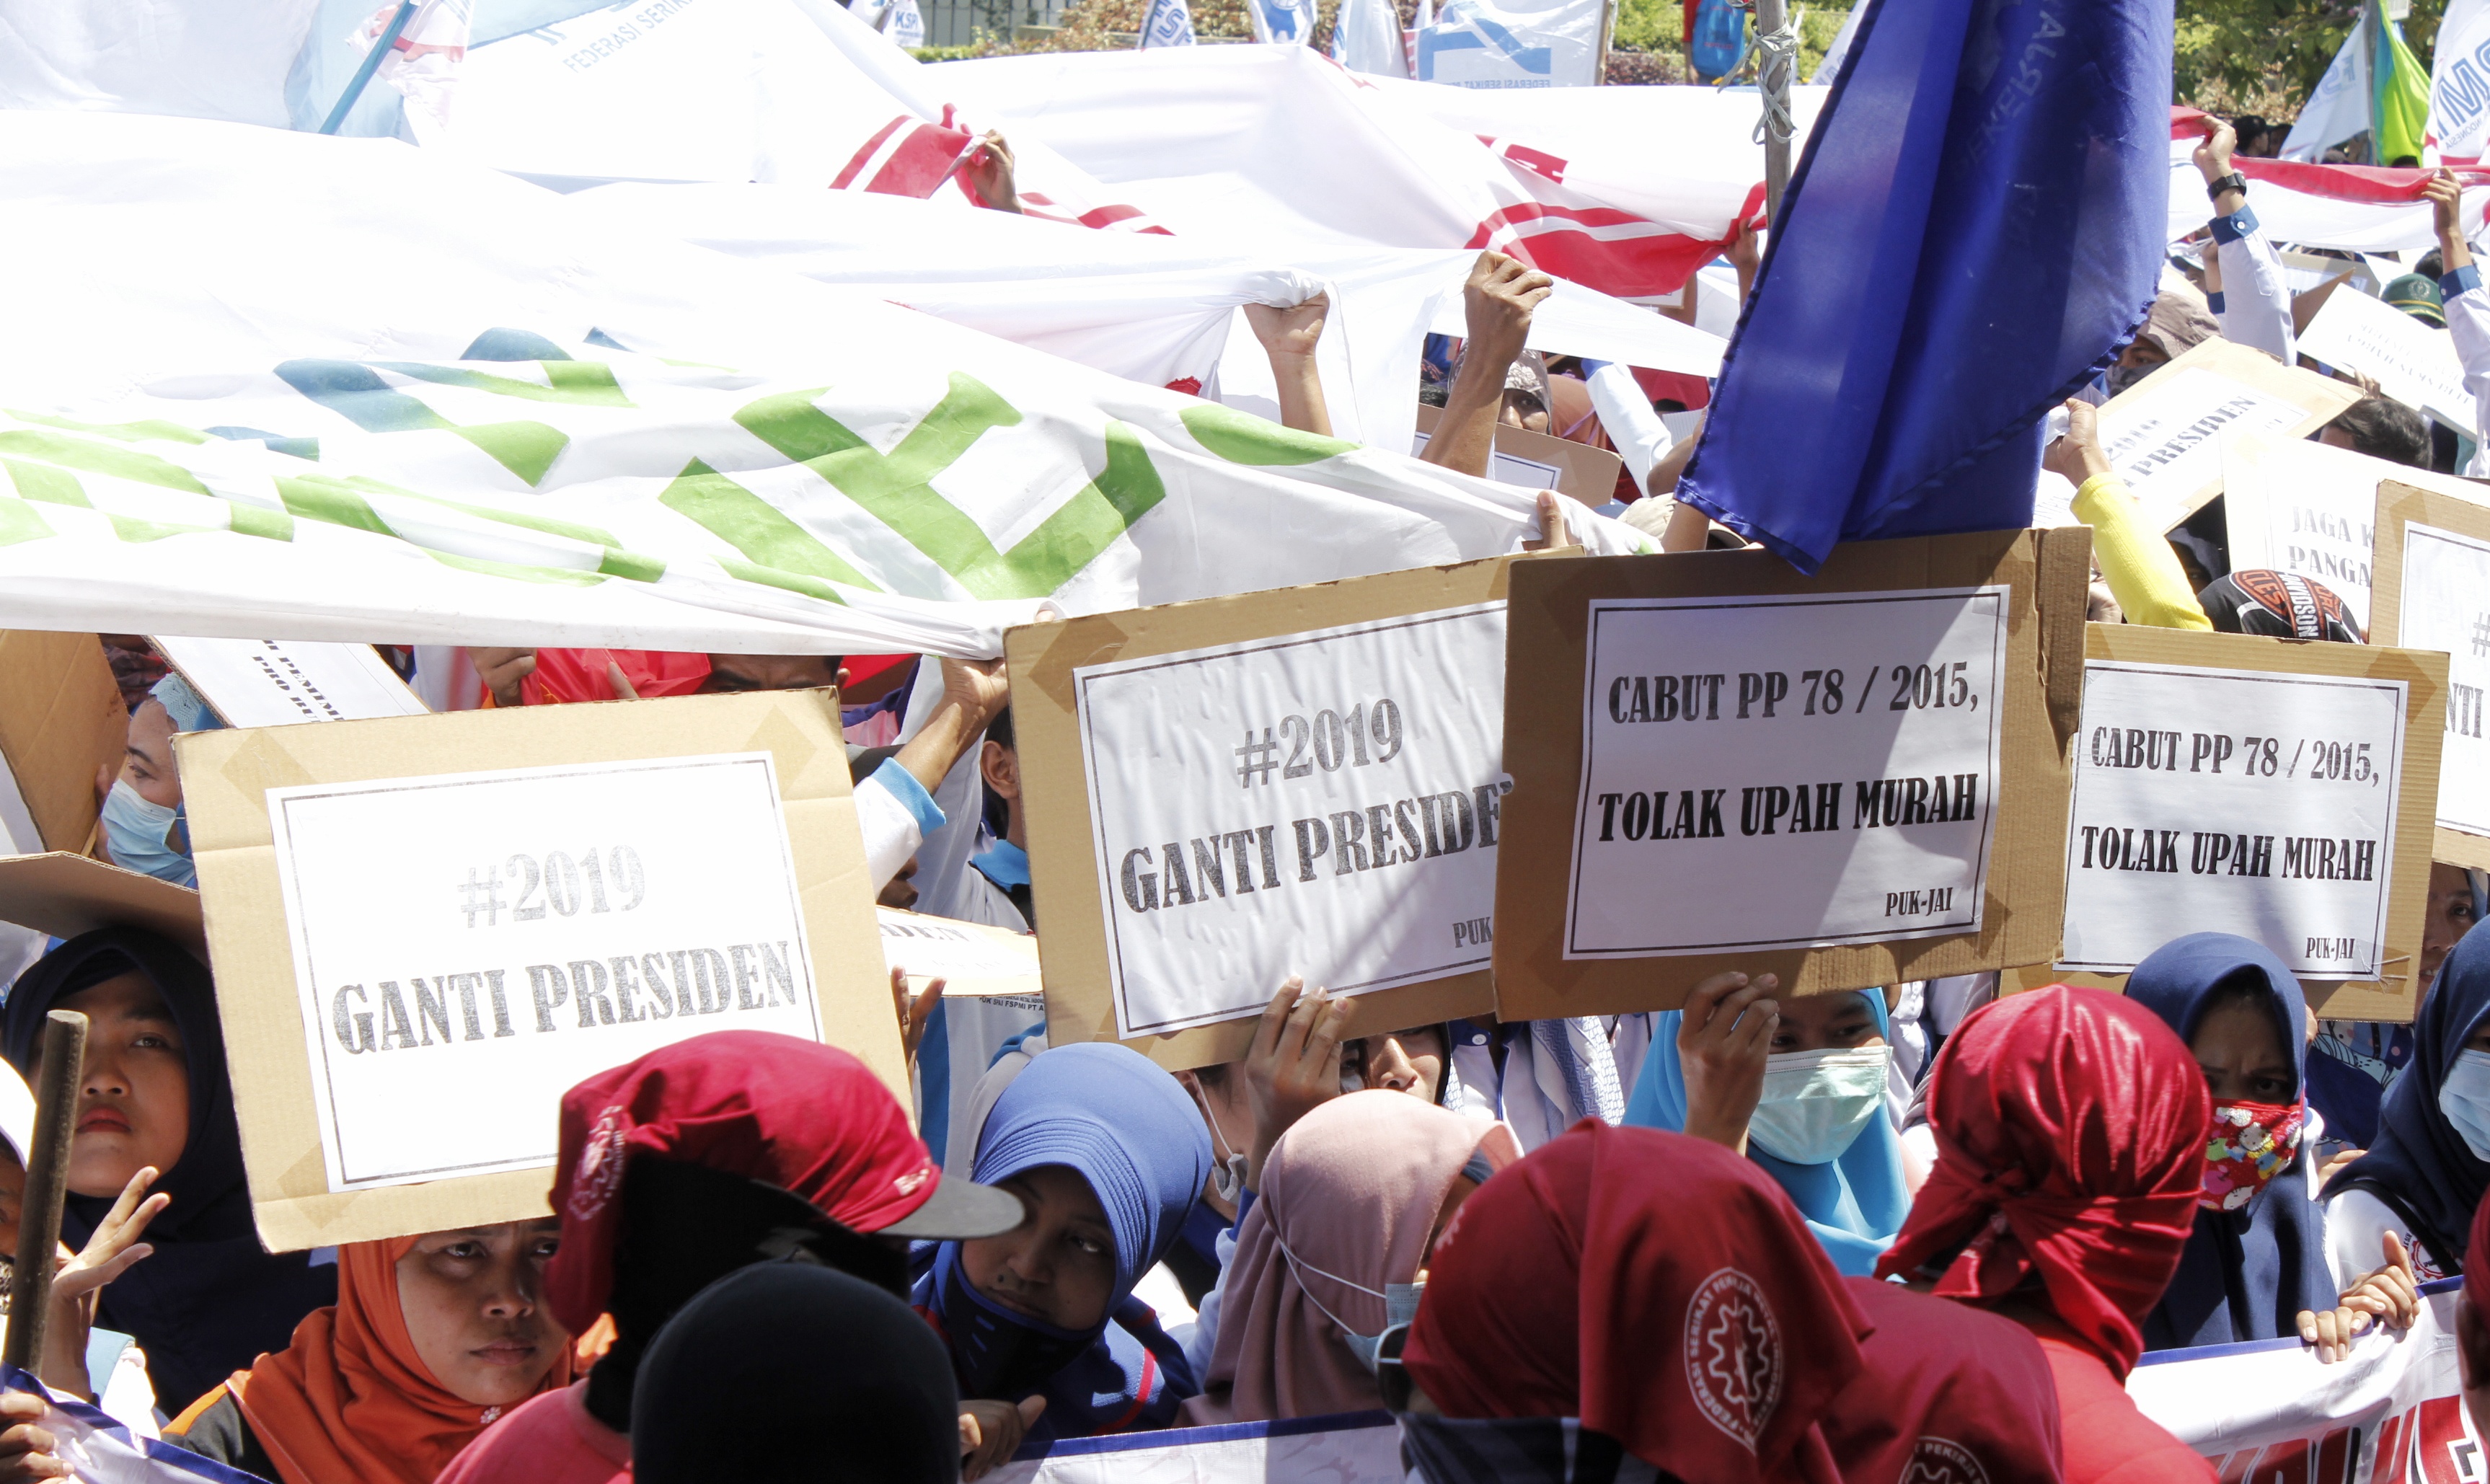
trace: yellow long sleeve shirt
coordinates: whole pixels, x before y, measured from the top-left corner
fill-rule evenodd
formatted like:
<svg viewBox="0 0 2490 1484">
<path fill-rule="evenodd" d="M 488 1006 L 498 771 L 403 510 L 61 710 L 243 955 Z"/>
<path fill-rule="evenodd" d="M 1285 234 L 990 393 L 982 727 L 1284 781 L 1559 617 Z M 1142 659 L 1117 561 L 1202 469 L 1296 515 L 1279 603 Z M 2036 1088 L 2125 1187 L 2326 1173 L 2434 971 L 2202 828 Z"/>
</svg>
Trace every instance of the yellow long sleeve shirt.
<svg viewBox="0 0 2490 1484">
<path fill-rule="evenodd" d="M 2213 627 L 2191 589 L 2185 570 L 2165 537 L 2145 520 L 2138 501 L 2113 473 L 2088 478 L 2078 488 L 2071 506 L 2074 515 L 2095 532 L 2095 556 L 2106 583 L 2128 622 L 2145 626 L 2210 631 Z"/>
</svg>

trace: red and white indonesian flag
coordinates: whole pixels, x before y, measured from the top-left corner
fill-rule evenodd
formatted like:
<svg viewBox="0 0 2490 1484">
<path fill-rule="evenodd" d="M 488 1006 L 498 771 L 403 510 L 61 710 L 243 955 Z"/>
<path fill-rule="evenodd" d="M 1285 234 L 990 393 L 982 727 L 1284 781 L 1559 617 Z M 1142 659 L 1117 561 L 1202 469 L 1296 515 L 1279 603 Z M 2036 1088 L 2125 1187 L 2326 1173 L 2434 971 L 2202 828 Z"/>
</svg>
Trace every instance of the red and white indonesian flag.
<svg viewBox="0 0 2490 1484">
<path fill-rule="evenodd" d="M 2371 253 L 2422 249 L 2436 245 L 2431 210 L 2421 191 L 2435 172 L 2426 169 L 2358 166 L 2236 157 L 2234 165 L 2250 181 L 2249 201 L 2265 236 L 2278 244 Z M 2193 147 L 2204 137 L 2204 114 L 2192 108 L 2173 108 L 2169 241 L 2176 242 L 2204 228 L 2213 214 L 2202 174 L 2192 161 Z M 2476 188 L 2490 186 L 2490 172 L 2466 165 L 2458 170 L 2465 183 L 2465 228 L 2469 236 L 2481 232 L 2490 195 Z"/>
</svg>

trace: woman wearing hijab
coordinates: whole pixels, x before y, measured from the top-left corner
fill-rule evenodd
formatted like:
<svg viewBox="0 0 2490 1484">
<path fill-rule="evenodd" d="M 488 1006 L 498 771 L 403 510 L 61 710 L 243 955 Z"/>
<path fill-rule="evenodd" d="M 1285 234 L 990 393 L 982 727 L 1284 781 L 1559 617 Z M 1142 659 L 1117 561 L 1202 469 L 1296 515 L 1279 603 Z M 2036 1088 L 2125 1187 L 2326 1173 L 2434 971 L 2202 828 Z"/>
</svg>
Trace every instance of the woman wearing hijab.
<svg viewBox="0 0 2490 1484">
<path fill-rule="evenodd" d="M 1782 1192 L 1758 1167 L 1702 1140 L 1587 1122 L 1537 1150 L 1479 1189 L 1436 1244 L 1427 1292 L 1399 1360 L 1414 1393 L 1400 1398 L 1404 1450 L 1431 1484 L 1534 1478 L 1598 1484 L 1657 1470 L 1681 1484 L 1744 1484 L 1756 1480 L 1827 1484 L 1840 1476 L 1818 1418 L 1864 1369 L 1860 1341 L 1869 1326 L 1819 1244 L 1809 1237 Z"/>
<path fill-rule="evenodd" d="M 2334 1177 L 2326 1189 L 2327 1244 L 2337 1276 L 2347 1279 L 2392 1259 L 2386 1238 L 2399 1237 L 2418 1279 L 2423 1282 L 2461 1272 L 2469 1223 L 2490 1183 L 2490 936 L 2472 931 L 2450 951 L 2416 1020 L 2414 1062 L 2388 1090 L 2381 1103 L 2378 1137 L 2367 1151 Z"/>
<path fill-rule="evenodd" d="M 914 1304 L 947 1342 L 966 1414 L 976 1419 L 980 1440 L 969 1467 L 970 1478 L 1008 1456 L 1023 1442 L 1167 1427 L 1197 1384 L 1180 1348 L 1131 1292 L 1173 1245 L 1210 1175 L 1212 1151 L 1201 1116 L 1174 1078 L 1127 1047 L 1083 1042 L 1043 1052 L 1002 1091 L 986 1122 L 974 1164 L 974 1178 L 1021 1198 L 1028 1218 L 1009 1233 L 918 1249 Z"/>
<path fill-rule="evenodd" d="M 2001 999 L 1969 1017 L 1936 1061 L 1927 1104 L 1940 1158 L 1878 1271 L 2013 1320 L 2039 1339 L 2056 1382 L 2068 1484 L 2211 1481 L 2212 1467 L 2139 1411 L 2123 1387 L 2143 1348 L 2143 1323 L 2160 1301 L 2195 1228 L 2212 1111 L 2205 1076 L 2175 1033 L 2143 1004 L 2105 992 L 2056 985 Z"/>
<path fill-rule="evenodd" d="M 1386 1329 L 1414 1316 L 1433 1244 L 1473 1190 L 1516 1156 L 1510 1134 L 1390 1091 L 1362 1091 L 1324 1103 L 1291 1127 L 1271 1153 L 1257 1199 L 1244 1218 L 1223 1288 L 1222 1321 L 1203 1380 L 1203 1394 L 1184 1403 L 1179 1425 L 1263 1421 L 1374 1410 L 1384 1404 L 1374 1375 L 1375 1348 Z"/>
<path fill-rule="evenodd" d="M 2176 1276 L 2142 1326 L 2147 1350 L 2177 1349 L 2298 1335 L 2301 1312 L 2334 1305 L 2336 1288 L 2326 1261 L 2322 1211 L 2315 1202 L 2304 1075 L 2306 1011 L 2298 978 L 2271 951 L 2250 940 L 2220 933 L 2197 933 L 2174 941 L 2150 954 L 2129 975 L 2126 993 L 2183 1036 L 2203 1071 L 2213 1102 L 2214 1134 L 2206 1149 L 2198 1208 Z"/>
<path fill-rule="evenodd" d="M 285 1351 L 266 1355 L 205 1396 L 168 1429 L 167 1438 L 191 1451 L 280 1484 L 431 1484 L 453 1457 L 507 1409 L 569 1382 L 571 1342 L 541 1304 L 543 1271 L 559 1240 L 558 1225 L 549 1219 L 352 1244 L 339 1248 L 339 1302 L 304 1318 Z"/>
<path fill-rule="evenodd" d="M 62 1234 L 72 1245 L 83 1245 L 105 1219 L 135 1171 L 151 1166 L 163 1172 L 153 1187 L 170 1203 L 146 1230 L 153 1254 L 120 1276 L 100 1298 L 99 1324 L 133 1335 L 145 1352 L 159 1406 L 177 1411 L 263 1353 L 282 1350 L 300 1320 L 336 1300 L 337 1270 L 326 1253 L 270 1255 L 260 1246 L 250 1208 L 215 997 L 208 969 L 171 942 L 135 928 L 90 931 L 60 946 L 21 975 L 0 1015 L 6 1057 L 24 1076 L 34 1074 L 47 1011 L 62 1007 L 86 1012 L 91 1024 L 70 1161 Z"/>
<path fill-rule="evenodd" d="M 1885 1112 L 1890 1055 L 1887 1011 L 1880 992 L 1769 998 L 1777 979 L 1730 974 L 1709 977 L 1691 994 L 1684 1011 L 1655 1014 L 1651 1041 L 1624 1118 L 1629 1125 L 1690 1133 L 1743 1151 L 1787 1192 L 1839 1271 L 1867 1275 L 1900 1228 L 1911 1204 L 1898 1136 Z"/>
<path fill-rule="evenodd" d="M 959 1476 L 958 1397 L 942 1344 L 903 1301 L 852 1275 L 808 1265 L 767 1262 L 723 1277 L 683 1307 L 649 1347 L 636 1382 L 631 1448 L 637 1484 L 713 1484 L 726 1480 L 783 1481 L 835 1479 L 844 1484 L 952 1484 Z"/>
<path fill-rule="evenodd" d="M 744 1266 L 778 1258 L 844 1270 L 899 1295 L 907 1291 L 905 1240 L 1005 1232 L 1024 1218 L 1018 1201 L 939 1172 L 885 1084 L 849 1053 L 796 1037 L 758 1032 L 719 1032 L 680 1041 L 578 1084 L 563 1096 L 553 1206 L 561 1218 L 560 1245 L 545 1272 L 545 1308 L 574 1335 L 610 1315 L 616 1339 L 584 1380 L 523 1404 L 495 1422 L 443 1471 L 440 1484 L 626 1484 L 631 1475 L 634 1387 L 645 1352 L 668 1320 L 709 1284 Z"/>
</svg>

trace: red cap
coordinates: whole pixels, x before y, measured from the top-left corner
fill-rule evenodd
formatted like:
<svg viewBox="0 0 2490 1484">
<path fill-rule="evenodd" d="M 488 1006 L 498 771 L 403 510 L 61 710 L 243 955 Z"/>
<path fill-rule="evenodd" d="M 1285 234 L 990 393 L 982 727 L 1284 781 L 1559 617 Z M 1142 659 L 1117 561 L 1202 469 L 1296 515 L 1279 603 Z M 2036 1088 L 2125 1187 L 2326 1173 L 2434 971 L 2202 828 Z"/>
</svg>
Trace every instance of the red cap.
<svg viewBox="0 0 2490 1484">
<path fill-rule="evenodd" d="M 546 1273 L 546 1296 L 554 1316 L 573 1334 L 586 1331 L 606 1309 L 613 1286 L 622 1215 L 621 1185 L 629 1155 L 645 1153 L 736 1174 L 789 1191 L 851 1230 L 871 1234 L 900 1227 L 916 1237 L 975 1237 L 1011 1229 L 1025 1214 L 1016 1198 L 961 1179 L 945 1182 L 889 1089 L 855 1058 L 833 1047 L 772 1033 L 729 1030 L 680 1041 L 574 1086 L 562 1100 L 560 1149 L 552 1203 L 562 1221 L 562 1243 Z M 927 1222 L 939 1210 L 948 1221 Z"/>
</svg>

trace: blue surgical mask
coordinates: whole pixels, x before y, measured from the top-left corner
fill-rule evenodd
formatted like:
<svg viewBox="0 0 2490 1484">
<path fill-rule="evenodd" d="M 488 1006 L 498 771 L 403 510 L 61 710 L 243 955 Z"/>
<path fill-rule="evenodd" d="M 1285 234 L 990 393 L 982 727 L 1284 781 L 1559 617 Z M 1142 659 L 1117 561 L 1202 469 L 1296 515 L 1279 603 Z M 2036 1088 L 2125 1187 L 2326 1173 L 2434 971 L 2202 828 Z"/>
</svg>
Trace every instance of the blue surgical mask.
<svg viewBox="0 0 2490 1484">
<path fill-rule="evenodd" d="M 116 779 L 100 811 L 107 847 L 115 864 L 186 887 L 196 887 L 196 873 L 189 852 L 184 808 L 158 804 L 143 798 L 127 779 Z"/>
<path fill-rule="evenodd" d="M 2437 1102 L 2441 1111 L 2476 1158 L 2490 1163 L 2490 1052 L 2468 1050 L 2463 1051 L 2442 1083 Z"/>
<path fill-rule="evenodd" d="M 1852 1049 L 1776 1054 L 1768 1056 L 1761 1098 L 1749 1123 L 1750 1138 L 1764 1151 L 1792 1164 L 1828 1164 L 1847 1150 L 1874 1117 L 1883 1115 L 1890 1049 L 1882 1043 Z"/>
<path fill-rule="evenodd" d="M 1370 1372 L 1377 1370 L 1379 1347 L 1389 1330 L 1414 1322 L 1425 1285 L 1421 1283 L 1387 1283 L 1381 1292 L 1316 1267 L 1297 1258 L 1280 1238 L 1274 1226 L 1272 1237 L 1283 1256 L 1300 1274 L 1299 1288 L 1308 1299 L 1339 1328 L 1348 1349 Z M 1384 1329 L 1372 1335 L 1359 1333 L 1325 1306 L 1303 1280 L 1308 1273 L 1382 1299 L 1387 1310 Z"/>
</svg>

